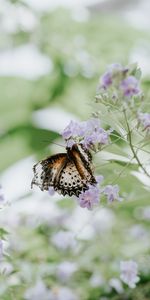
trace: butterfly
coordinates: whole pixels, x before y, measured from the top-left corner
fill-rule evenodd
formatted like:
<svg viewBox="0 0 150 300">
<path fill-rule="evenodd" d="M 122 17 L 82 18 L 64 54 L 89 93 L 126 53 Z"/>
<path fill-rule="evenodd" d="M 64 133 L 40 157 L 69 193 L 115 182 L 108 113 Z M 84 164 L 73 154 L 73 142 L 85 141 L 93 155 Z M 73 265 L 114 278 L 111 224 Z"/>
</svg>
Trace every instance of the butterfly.
<svg viewBox="0 0 150 300">
<path fill-rule="evenodd" d="M 50 187 L 53 187 L 55 191 L 64 196 L 67 195 L 71 196 L 74 195 L 79 196 L 81 192 L 87 190 L 89 187 L 89 185 L 93 185 L 97 183 L 95 178 L 93 174 L 92 165 L 92 157 L 89 151 L 81 144 L 75 144 L 70 148 L 66 147 L 66 153 L 60 153 L 51 156 L 39 162 L 33 166 L 34 177 L 32 181 L 31 186 L 36 185 L 43 191 L 45 190 L 49 190 Z"/>
</svg>

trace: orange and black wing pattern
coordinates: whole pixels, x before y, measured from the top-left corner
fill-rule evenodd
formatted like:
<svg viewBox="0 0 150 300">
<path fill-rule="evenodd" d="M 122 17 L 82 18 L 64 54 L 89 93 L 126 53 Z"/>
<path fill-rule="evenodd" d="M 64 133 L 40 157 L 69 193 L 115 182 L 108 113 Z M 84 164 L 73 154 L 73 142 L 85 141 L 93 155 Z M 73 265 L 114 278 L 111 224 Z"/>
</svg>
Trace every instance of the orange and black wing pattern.
<svg viewBox="0 0 150 300">
<path fill-rule="evenodd" d="M 72 196 L 73 195 L 79 196 L 81 192 L 86 190 L 89 188 L 89 184 L 96 184 L 96 180 L 93 175 L 92 168 L 92 159 L 91 155 L 83 146 L 79 144 L 75 144 L 71 149 L 67 147 L 67 153 L 61 153 L 51 156 L 46 159 L 39 162 L 33 167 L 34 175 L 31 186 L 36 185 L 42 190 L 47 190 L 51 187 L 53 187 L 55 191 L 65 196 L 66 195 Z"/>
<path fill-rule="evenodd" d="M 59 180 L 59 175 L 61 171 L 66 163 L 67 159 L 67 154 L 65 153 L 60 153 L 55 155 L 54 155 L 47 158 L 41 161 L 34 165 L 33 169 L 34 175 L 34 177 L 32 181 L 31 186 L 36 185 L 43 191 L 44 190 L 48 190 L 50 186 L 51 187 L 54 187 L 56 181 Z"/>
</svg>

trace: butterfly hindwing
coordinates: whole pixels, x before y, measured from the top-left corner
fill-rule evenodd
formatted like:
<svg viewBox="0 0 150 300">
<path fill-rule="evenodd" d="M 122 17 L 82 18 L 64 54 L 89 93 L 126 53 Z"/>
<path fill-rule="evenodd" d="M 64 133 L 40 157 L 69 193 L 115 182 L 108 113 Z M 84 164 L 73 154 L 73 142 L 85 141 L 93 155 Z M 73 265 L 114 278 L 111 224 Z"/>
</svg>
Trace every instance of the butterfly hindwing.
<svg viewBox="0 0 150 300">
<path fill-rule="evenodd" d="M 55 183 L 55 185 L 54 187 L 56 191 L 64 195 L 68 194 L 70 196 L 74 195 L 79 196 L 82 190 L 86 189 L 86 185 L 82 179 L 74 163 L 70 160 L 68 160 L 65 166 L 62 170 L 60 174 L 59 181 Z"/>
</svg>

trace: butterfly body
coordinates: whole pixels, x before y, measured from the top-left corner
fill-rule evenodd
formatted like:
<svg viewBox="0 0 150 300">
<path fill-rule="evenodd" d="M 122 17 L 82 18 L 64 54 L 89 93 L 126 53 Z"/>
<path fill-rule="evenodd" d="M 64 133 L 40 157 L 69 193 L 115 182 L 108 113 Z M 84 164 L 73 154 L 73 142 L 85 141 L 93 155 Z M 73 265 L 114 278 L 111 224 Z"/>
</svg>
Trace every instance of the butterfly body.
<svg viewBox="0 0 150 300">
<path fill-rule="evenodd" d="M 65 196 L 66 194 L 70 196 L 74 195 L 78 196 L 83 191 L 87 190 L 89 184 L 96 184 L 96 181 L 92 171 L 92 159 L 91 155 L 88 150 L 87 150 L 80 144 L 75 144 L 70 148 L 66 148 L 67 152 L 65 153 L 59 153 L 55 155 L 49 157 L 39 162 L 33 167 L 34 175 L 31 186 L 34 184 L 38 186 L 42 191 L 47 190 L 51 187 L 53 187 L 55 191 Z"/>
</svg>

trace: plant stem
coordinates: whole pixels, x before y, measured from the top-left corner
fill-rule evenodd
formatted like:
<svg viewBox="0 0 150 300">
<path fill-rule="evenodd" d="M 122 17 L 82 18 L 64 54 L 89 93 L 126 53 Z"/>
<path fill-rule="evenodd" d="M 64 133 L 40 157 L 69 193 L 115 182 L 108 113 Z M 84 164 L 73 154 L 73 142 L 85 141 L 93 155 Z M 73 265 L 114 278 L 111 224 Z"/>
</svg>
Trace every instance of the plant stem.
<svg viewBox="0 0 150 300">
<path fill-rule="evenodd" d="M 129 144 L 132 152 L 134 156 L 134 157 L 136 160 L 138 164 L 147 176 L 150 177 L 150 175 L 147 171 L 142 164 L 139 159 L 132 143 L 132 137 L 131 132 L 127 118 L 125 109 L 123 112 L 124 112 L 125 119 L 128 131 Z"/>
</svg>

